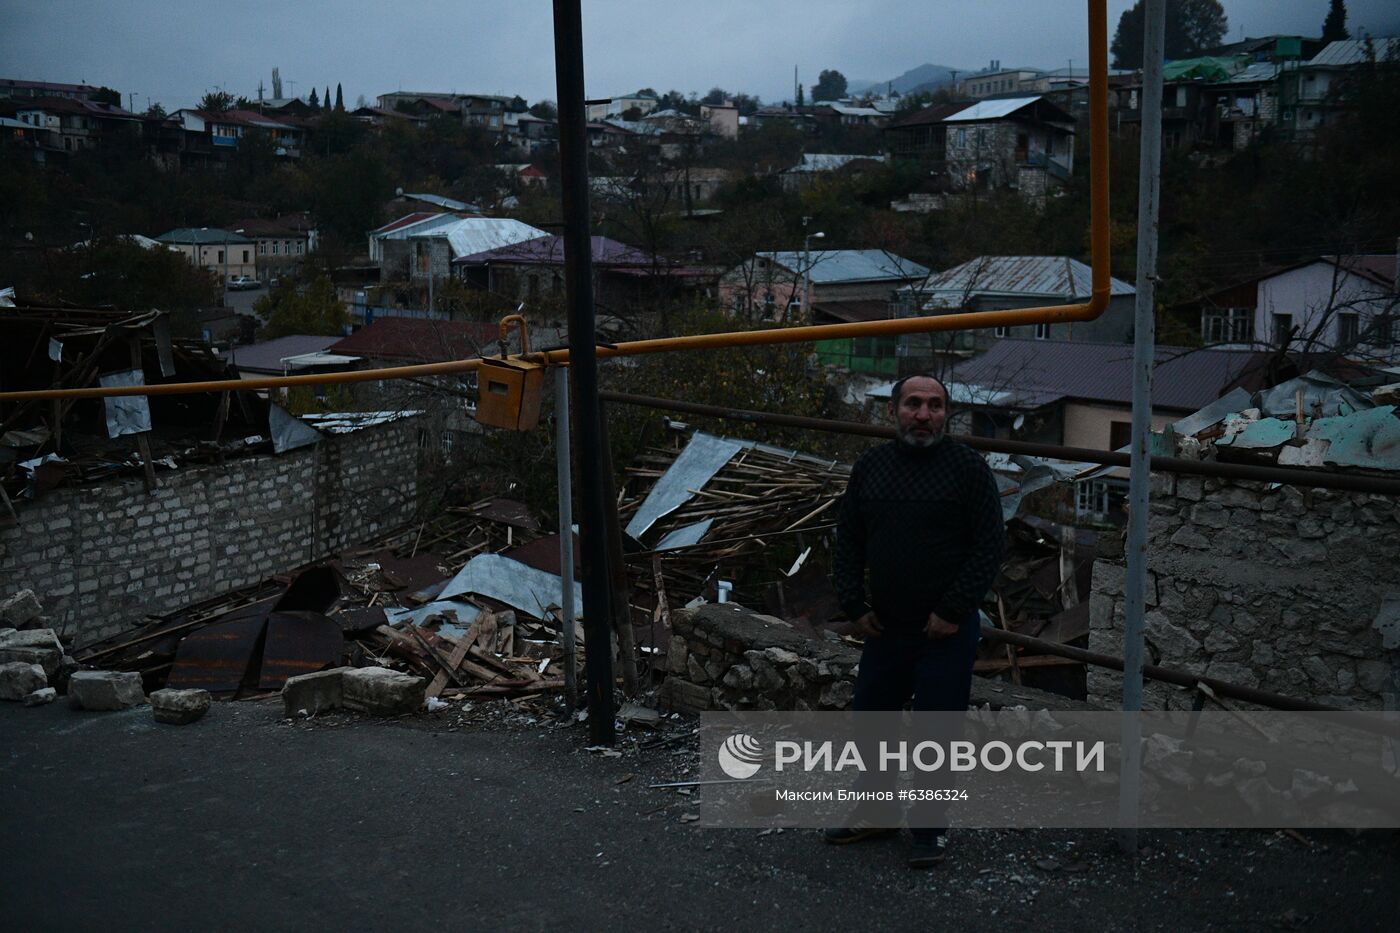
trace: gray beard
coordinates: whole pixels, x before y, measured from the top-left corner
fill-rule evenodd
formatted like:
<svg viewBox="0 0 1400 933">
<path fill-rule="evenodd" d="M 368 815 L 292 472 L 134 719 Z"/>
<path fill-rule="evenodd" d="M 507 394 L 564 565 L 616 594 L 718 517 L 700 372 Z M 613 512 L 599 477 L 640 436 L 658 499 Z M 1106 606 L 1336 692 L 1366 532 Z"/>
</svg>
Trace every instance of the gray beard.
<svg viewBox="0 0 1400 933">
<path fill-rule="evenodd" d="M 941 441 L 945 432 L 941 429 L 923 438 L 917 437 L 910 431 L 896 425 L 896 439 L 903 445 L 917 449 L 924 449 L 932 447 Z"/>
</svg>

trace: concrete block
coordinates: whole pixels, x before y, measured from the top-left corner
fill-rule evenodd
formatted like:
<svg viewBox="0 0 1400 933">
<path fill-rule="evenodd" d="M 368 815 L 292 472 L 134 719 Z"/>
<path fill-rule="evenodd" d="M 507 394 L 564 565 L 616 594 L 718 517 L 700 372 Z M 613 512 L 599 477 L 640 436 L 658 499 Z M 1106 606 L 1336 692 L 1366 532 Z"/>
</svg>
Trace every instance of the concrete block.
<svg viewBox="0 0 1400 933">
<path fill-rule="evenodd" d="M 375 715 L 386 716 L 417 712 L 424 707 L 427 679 L 381 667 L 347 669 L 342 678 L 343 704 L 347 708 Z"/>
<path fill-rule="evenodd" d="M 202 717 L 211 707 L 211 696 L 207 690 L 199 689 L 180 689 L 166 688 L 152 692 L 148 698 L 151 704 L 155 721 L 159 723 L 181 725 L 192 723 Z"/>
<path fill-rule="evenodd" d="M 28 694 L 47 686 L 47 677 L 41 665 L 19 661 L 12 661 L 0 664 L 0 699 L 15 702 L 23 700 Z"/>
<path fill-rule="evenodd" d="M 329 670 L 290 677 L 280 692 L 284 702 L 284 709 L 287 716 L 310 715 L 339 708 L 343 705 L 343 676 L 350 668 L 342 667 Z"/>
<path fill-rule="evenodd" d="M 70 677 L 68 687 L 69 706 L 75 709 L 103 711 L 126 709 L 146 703 L 140 674 L 135 672 L 93 671 L 77 671 Z"/>
<path fill-rule="evenodd" d="M 61 649 L 55 648 L 28 647 L 18 646 L 0 646 L 0 663 L 20 662 L 28 664 L 37 664 L 44 669 L 46 678 L 54 676 L 58 670 L 62 653 Z"/>
<path fill-rule="evenodd" d="M 56 699 L 57 691 L 51 687 L 44 687 L 27 694 L 23 699 L 23 704 L 27 707 L 42 705 L 52 702 Z"/>
<path fill-rule="evenodd" d="M 44 611 L 32 589 L 23 589 L 0 602 L 0 625 L 21 628 L 41 615 Z"/>
</svg>

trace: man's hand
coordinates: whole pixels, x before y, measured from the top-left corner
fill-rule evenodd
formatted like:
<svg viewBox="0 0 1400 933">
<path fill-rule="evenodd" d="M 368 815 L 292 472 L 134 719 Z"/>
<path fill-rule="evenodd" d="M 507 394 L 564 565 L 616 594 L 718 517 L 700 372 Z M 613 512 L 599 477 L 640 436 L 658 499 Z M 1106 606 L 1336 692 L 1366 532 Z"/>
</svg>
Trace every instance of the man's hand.
<svg viewBox="0 0 1400 933">
<path fill-rule="evenodd" d="M 855 620 L 854 625 L 858 634 L 865 638 L 870 638 L 882 634 L 883 628 L 874 611 L 870 610 Z"/>
<path fill-rule="evenodd" d="M 960 630 L 958 626 L 943 619 L 935 613 L 930 612 L 925 629 L 926 637 L 932 640 L 940 640 L 955 634 Z"/>
</svg>

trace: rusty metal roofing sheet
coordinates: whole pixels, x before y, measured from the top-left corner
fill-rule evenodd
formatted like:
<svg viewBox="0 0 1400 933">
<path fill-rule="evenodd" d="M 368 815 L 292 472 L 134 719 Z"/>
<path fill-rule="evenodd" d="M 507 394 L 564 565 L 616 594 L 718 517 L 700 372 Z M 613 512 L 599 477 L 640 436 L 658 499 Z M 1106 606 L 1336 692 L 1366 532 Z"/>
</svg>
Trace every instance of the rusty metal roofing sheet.
<svg viewBox="0 0 1400 933">
<path fill-rule="evenodd" d="M 181 640 L 167 683 L 168 687 L 186 689 L 204 689 L 214 693 L 236 693 L 248 676 L 262 638 L 268 611 L 264 603 L 233 612 L 226 621 L 206 626 Z"/>
<path fill-rule="evenodd" d="M 341 626 L 319 612 L 274 612 L 268 617 L 265 642 L 258 685 L 259 689 L 280 689 L 290 677 L 320 671 L 339 664 L 345 646 Z"/>
</svg>

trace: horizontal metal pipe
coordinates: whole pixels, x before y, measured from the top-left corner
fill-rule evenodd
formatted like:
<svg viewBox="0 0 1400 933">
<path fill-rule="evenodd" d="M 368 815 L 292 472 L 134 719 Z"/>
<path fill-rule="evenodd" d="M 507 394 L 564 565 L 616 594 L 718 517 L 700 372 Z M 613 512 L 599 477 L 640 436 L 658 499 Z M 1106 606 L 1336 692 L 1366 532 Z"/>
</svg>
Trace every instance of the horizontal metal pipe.
<svg viewBox="0 0 1400 933">
<path fill-rule="evenodd" d="M 1107 306 L 1107 294 L 1097 295 L 1086 303 L 1004 311 L 970 312 L 876 321 L 791 327 L 662 338 L 598 345 L 595 352 L 599 358 L 632 356 L 671 351 L 812 342 L 816 340 L 934 332 L 1048 322 L 1092 320 Z M 481 358 L 365 370 L 264 378 L 168 383 L 144 386 L 71 388 L 0 392 L 0 402 L 66 398 L 88 398 L 141 395 L 166 395 L 228 391 L 245 391 L 311 385 L 322 385 L 464 373 L 481 367 Z M 568 365 L 571 351 L 562 348 L 514 355 L 510 358 L 545 365 Z"/>
<path fill-rule="evenodd" d="M 1152 457 L 1149 464 L 1154 471 L 1217 478 L 1268 482 L 1296 486 L 1334 489 L 1388 495 L 1400 495 L 1400 480 L 1364 475 L 1357 475 L 1297 468 L 1191 460 L 1182 458 Z M 895 430 L 888 426 L 729 408 L 682 401 L 604 391 L 599 396 L 604 401 L 754 423 L 891 439 Z M 1130 458 L 1128 453 L 965 435 L 949 435 L 959 442 L 978 450 L 1128 467 Z"/>
</svg>

